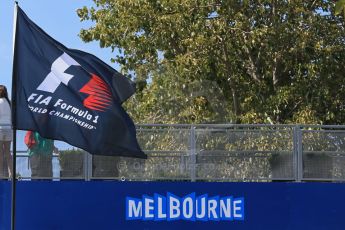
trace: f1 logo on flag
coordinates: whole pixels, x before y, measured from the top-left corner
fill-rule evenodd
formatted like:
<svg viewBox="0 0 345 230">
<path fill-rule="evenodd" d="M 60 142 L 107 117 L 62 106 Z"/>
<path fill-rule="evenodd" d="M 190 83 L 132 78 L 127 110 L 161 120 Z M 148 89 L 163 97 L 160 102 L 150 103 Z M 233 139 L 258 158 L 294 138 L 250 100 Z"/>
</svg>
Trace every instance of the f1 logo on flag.
<svg viewBox="0 0 345 230">
<path fill-rule="evenodd" d="M 72 65 L 77 66 L 81 65 L 70 56 L 64 52 L 63 54 L 54 61 L 51 67 L 51 71 L 37 88 L 37 90 L 54 93 L 61 83 L 67 86 L 69 81 L 75 76 L 64 72 Z M 112 101 L 111 97 L 111 93 L 107 85 L 101 78 L 94 74 L 92 74 L 89 82 L 81 88 L 79 92 L 81 92 L 90 95 L 83 101 L 83 105 L 87 108 L 94 110 L 100 111 L 104 111 L 110 105 Z"/>
</svg>

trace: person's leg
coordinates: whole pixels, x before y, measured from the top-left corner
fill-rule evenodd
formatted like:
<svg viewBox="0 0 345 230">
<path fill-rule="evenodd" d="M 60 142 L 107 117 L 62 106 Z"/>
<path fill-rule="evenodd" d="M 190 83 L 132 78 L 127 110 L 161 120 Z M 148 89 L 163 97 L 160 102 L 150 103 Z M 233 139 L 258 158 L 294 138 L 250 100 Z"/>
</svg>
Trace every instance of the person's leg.
<svg viewBox="0 0 345 230">
<path fill-rule="evenodd" d="M 13 171 L 12 168 L 12 157 L 10 151 L 11 141 L 5 141 L 3 145 L 4 150 L 4 154 L 5 160 L 7 164 L 7 168 L 9 177 L 11 177 Z M 6 170 L 5 168 L 4 170 Z"/>
<path fill-rule="evenodd" d="M 1 141 L 0 142 L 0 179 L 4 179 L 5 175 L 4 160 L 4 152 L 3 143 L 5 142 Z"/>
<path fill-rule="evenodd" d="M 52 178 L 53 175 L 52 170 L 52 155 L 42 155 L 42 166 L 41 164 L 42 172 L 42 176 L 46 178 Z"/>
<path fill-rule="evenodd" d="M 30 157 L 30 165 L 32 174 L 32 178 L 52 178 L 52 156 L 43 154 L 35 154 Z"/>
<path fill-rule="evenodd" d="M 53 167 L 52 162 L 53 158 L 52 155 L 48 155 L 47 159 L 48 157 L 48 174 L 49 172 L 48 176 L 51 178 L 53 178 Z"/>
<path fill-rule="evenodd" d="M 40 177 L 40 170 L 39 172 L 40 164 L 40 154 L 34 154 L 29 157 L 31 172 L 31 178 L 35 178 Z"/>
</svg>

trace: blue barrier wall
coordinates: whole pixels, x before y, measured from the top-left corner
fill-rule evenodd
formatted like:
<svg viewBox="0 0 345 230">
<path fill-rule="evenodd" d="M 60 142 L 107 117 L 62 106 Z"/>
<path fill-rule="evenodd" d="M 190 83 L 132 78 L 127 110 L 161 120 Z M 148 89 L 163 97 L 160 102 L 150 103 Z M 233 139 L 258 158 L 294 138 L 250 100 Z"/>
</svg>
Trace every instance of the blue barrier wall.
<svg viewBox="0 0 345 230">
<path fill-rule="evenodd" d="M 341 230 L 345 229 L 345 184 L 339 183 L 214 183 L 148 182 L 128 182 L 94 181 L 90 182 L 76 181 L 63 181 L 57 182 L 43 181 L 27 182 L 19 181 L 17 187 L 17 230 L 73 230 L 77 229 L 90 230 L 98 229 L 102 230 L 119 229 L 201 229 L 262 229 L 269 230 L 286 229 Z M 126 221 L 126 196 L 140 198 L 144 195 L 153 196 L 155 192 L 165 196 L 168 191 L 178 196 L 183 197 L 194 192 L 199 196 L 207 193 L 209 197 L 216 196 L 244 197 L 244 210 L 245 216 L 243 221 L 188 221 L 184 220 L 170 221 L 148 221 L 138 220 Z M 0 230 L 8 230 L 10 225 L 10 181 L 0 181 Z"/>
</svg>

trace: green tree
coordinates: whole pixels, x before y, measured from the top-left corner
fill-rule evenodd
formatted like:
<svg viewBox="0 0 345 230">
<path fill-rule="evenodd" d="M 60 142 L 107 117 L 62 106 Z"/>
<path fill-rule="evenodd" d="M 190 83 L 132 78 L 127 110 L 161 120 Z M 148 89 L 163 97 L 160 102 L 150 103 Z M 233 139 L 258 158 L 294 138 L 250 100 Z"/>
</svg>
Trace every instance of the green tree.
<svg viewBox="0 0 345 230">
<path fill-rule="evenodd" d="M 125 74 L 134 75 L 138 83 L 138 93 L 129 103 L 128 109 L 137 122 L 166 123 L 240 122 L 245 123 L 310 123 L 339 124 L 345 121 L 345 108 L 343 100 L 345 93 L 343 70 L 345 62 L 345 39 L 344 20 L 334 14 L 334 2 L 321 0 L 310 1 L 270 0 L 240 0 L 232 1 L 210 0 L 94 0 L 96 6 L 89 8 L 85 7 L 77 11 L 81 20 L 94 20 L 94 26 L 81 30 L 80 35 L 85 42 L 98 40 L 101 47 L 109 47 L 120 52 L 112 60 L 121 64 Z"/>
</svg>

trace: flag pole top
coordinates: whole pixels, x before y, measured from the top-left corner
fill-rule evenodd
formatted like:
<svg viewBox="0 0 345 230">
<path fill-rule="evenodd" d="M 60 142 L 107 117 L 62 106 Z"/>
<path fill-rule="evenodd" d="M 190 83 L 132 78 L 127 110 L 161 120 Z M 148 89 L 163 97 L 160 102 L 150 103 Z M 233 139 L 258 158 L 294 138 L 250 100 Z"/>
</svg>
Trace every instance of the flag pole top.
<svg viewBox="0 0 345 230">
<path fill-rule="evenodd" d="M 18 5 L 18 1 L 14 1 L 16 5 Z"/>
</svg>

